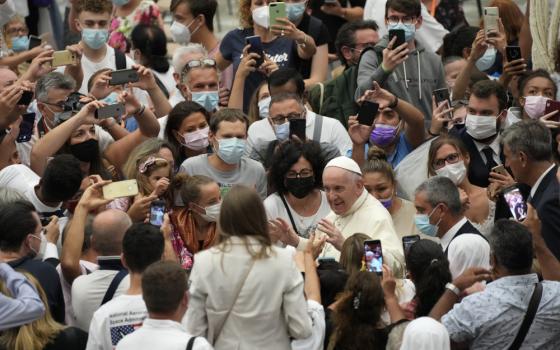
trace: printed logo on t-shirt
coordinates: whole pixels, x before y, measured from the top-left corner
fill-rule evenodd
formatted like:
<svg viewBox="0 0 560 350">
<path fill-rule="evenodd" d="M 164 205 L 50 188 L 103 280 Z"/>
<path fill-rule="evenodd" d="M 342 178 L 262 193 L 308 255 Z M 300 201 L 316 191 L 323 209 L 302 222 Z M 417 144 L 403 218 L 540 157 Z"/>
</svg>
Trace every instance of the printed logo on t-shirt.
<svg viewBox="0 0 560 350">
<path fill-rule="evenodd" d="M 132 333 L 136 330 L 142 326 L 142 323 L 139 323 L 135 324 L 127 324 L 114 327 L 110 328 L 111 337 L 111 341 L 113 346 L 116 346 L 121 339 L 127 335 Z"/>
<path fill-rule="evenodd" d="M 269 54 L 265 52 L 265 55 L 268 57 L 266 58 L 274 62 L 281 67 L 283 67 L 287 64 L 289 60 L 288 53 L 285 52 L 283 53 L 276 54 L 272 56 Z M 243 56 L 244 55 L 240 55 L 240 59 L 242 60 Z"/>
<path fill-rule="evenodd" d="M 220 190 L 220 194 L 223 201 L 223 199 L 228 193 L 230 191 L 234 184 L 232 184 L 218 183 Z"/>
</svg>

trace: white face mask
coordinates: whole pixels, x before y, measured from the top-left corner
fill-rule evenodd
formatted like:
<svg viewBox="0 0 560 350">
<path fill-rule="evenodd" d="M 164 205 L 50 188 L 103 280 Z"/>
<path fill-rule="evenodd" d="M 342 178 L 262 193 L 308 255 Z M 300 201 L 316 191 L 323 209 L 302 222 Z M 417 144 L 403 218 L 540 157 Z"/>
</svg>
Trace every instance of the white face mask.
<svg viewBox="0 0 560 350">
<path fill-rule="evenodd" d="M 467 114 L 465 125 L 468 134 L 476 140 L 482 140 L 493 136 L 497 134 L 497 129 L 496 125 L 497 121 L 497 117 L 493 116 L 478 116 L 470 114 Z"/>
<path fill-rule="evenodd" d="M 448 164 L 444 167 L 436 170 L 436 175 L 443 176 L 448 178 L 457 186 L 462 183 L 466 176 L 467 170 L 465 166 L 464 161 L 460 161 L 453 164 Z"/>
<path fill-rule="evenodd" d="M 268 5 L 266 5 L 254 9 L 252 12 L 252 18 L 255 23 L 260 26 L 267 29 L 269 28 L 269 9 Z"/>
<path fill-rule="evenodd" d="M 258 102 L 259 111 L 259 115 L 262 119 L 270 117 L 269 116 L 269 106 L 271 101 L 271 97 L 270 96 L 263 99 Z"/>
<path fill-rule="evenodd" d="M 204 214 L 198 213 L 205 221 L 210 222 L 215 222 L 218 220 L 220 212 L 221 204 L 221 202 L 205 207 L 202 207 L 195 203 L 192 203 L 195 205 L 200 208 L 204 210 Z"/>
<path fill-rule="evenodd" d="M 35 239 L 40 239 L 40 246 L 38 251 L 34 250 L 30 244 L 29 248 L 36 254 L 34 258 L 34 259 L 38 260 L 42 260 L 44 256 L 46 250 L 47 242 L 48 244 L 46 237 L 45 237 L 42 232 L 39 236 L 33 235 L 31 236 Z"/>
<path fill-rule="evenodd" d="M 194 19 L 186 26 L 179 22 L 174 21 L 170 27 L 170 31 L 174 42 L 183 45 L 190 44 L 192 36 L 200 27 L 200 25 L 195 29 L 191 32 L 189 26 L 193 23 L 195 19 Z"/>
</svg>

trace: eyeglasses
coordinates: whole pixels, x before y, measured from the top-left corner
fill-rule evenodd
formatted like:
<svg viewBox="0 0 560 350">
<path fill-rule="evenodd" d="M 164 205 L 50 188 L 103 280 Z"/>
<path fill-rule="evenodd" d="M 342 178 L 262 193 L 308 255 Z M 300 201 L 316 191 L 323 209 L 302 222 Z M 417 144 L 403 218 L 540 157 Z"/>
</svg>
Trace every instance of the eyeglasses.
<svg viewBox="0 0 560 350">
<path fill-rule="evenodd" d="M 21 34 L 25 35 L 28 33 L 28 29 L 24 27 L 19 27 L 21 28 L 11 28 L 6 31 L 7 34 L 11 36 L 12 35 L 17 34 Z"/>
<path fill-rule="evenodd" d="M 458 162 L 460 157 L 459 153 L 452 153 L 442 159 L 437 159 L 434 163 L 434 168 L 437 170 L 442 168 L 447 164 L 454 164 Z"/>
<path fill-rule="evenodd" d="M 304 119 L 305 117 L 305 112 L 300 114 L 296 113 L 291 113 L 287 115 L 277 115 L 273 117 L 270 117 L 270 119 L 274 125 L 280 125 L 292 119 Z"/>
<path fill-rule="evenodd" d="M 291 171 L 288 171 L 286 174 L 286 178 L 292 178 L 290 179 L 297 178 L 301 178 L 310 177 L 314 174 L 312 169 L 303 169 L 299 172 Z"/>
<path fill-rule="evenodd" d="M 406 16 L 402 17 L 396 16 L 391 16 L 387 18 L 388 24 L 393 25 L 398 25 L 399 23 L 400 22 L 404 24 L 404 25 L 408 25 L 412 24 L 416 22 L 416 17 L 414 16 Z"/>
<path fill-rule="evenodd" d="M 362 44 L 356 43 L 353 47 L 349 48 L 352 50 L 357 51 L 361 53 L 364 50 L 368 48 L 373 48 L 375 45 L 375 43 L 364 43 Z"/>
<path fill-rule="evenodd" d="M 183 69 L 182 76 L 186 75 L 186 73 L 192 69 L 202 67 L 216 67 L 216 64 L 217 65 L 215 60 L 208 58 L 204 58 L 206 59 L 196 60 L 192 60 L 186 63 L 185 67 Z"/>
</svg>

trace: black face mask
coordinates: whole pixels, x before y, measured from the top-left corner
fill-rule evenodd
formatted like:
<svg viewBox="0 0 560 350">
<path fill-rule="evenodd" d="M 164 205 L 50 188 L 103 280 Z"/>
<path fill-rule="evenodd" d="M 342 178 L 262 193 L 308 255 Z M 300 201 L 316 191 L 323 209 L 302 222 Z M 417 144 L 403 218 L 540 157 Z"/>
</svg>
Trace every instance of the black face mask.
<svg viewBox="0 0 560 350">
<path fill-rule="evenodd" d="M 98 141 L 94 139 L 90 139 L 86 141 L 78 144 L 70 145 L 70 152 L 78 159 L 83 162 L 91 162 L 99 157 L 99 150 Z"/>
<path fill-rule="evenodd" d="M 300 199 L 303 198 L 313 191 L 315 185 L 315 181 L 314 176 L 307 176 L 309 177 L 290 178 L 286 178 L 285 183 L 287 189 L 291 194 Z"/>
</svg>

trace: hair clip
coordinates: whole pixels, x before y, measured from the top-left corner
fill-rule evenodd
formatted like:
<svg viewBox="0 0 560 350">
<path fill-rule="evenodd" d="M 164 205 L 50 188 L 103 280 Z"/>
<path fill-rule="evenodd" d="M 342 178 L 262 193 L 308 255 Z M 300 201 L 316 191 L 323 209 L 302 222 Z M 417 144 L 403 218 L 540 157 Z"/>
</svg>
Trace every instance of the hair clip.
<svg viewBox="0 0 560 350">
<path fill-rule="evenodd" d="M 151 156 L 139 165 L 138 170 L 139 172 L 143 174 L 147 171 L 149 167 L 156 163 L 156 161 L 161 160 L 168 162 L 166 160 L 162 158 L 158 158 Z"/>
<path fill-rule="evenodd" d="M 432 259 L 430 263 L 430 265 L 431 265 L 439 261 L 436 257 L 435 259 Z"/>
<path fill-rule="evenodd" d="M 356 311 L 359 307 L 361 294 L 361 292 L 358 292 L 358 295 L 353 298 L 353 307 Z"/>
</svg>

